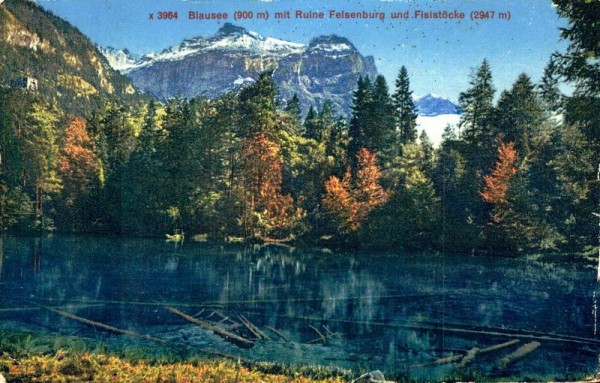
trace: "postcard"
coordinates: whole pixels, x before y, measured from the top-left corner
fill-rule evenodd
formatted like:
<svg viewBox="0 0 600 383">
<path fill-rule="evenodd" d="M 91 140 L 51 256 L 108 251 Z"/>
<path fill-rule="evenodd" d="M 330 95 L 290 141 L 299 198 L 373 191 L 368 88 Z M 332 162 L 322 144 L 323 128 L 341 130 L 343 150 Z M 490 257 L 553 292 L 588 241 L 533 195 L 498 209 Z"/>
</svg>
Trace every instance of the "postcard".
<svg viewBox="0 0 600 383">
<path fill-rule="evenodd" d="M 0 382 L 9 381 L 303 381 L 314 382 L 594 380 L 599 378 L 598 323 L 600 164 L 600 59 L 599 2 L 595 0 L 344 0 L 158 0 L 0 0 Z"/>
</svg>

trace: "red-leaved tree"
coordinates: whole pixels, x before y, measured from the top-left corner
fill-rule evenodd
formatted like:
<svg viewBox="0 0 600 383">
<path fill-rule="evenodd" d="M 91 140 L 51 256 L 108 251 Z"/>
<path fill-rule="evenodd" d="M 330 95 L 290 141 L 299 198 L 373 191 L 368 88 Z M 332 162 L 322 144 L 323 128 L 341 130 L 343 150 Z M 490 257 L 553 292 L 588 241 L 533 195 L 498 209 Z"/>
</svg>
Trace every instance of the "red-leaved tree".
<svg viewBox="0 0 600 383">
<path fill-rule="evenodd" d="M 350 171 L 346 172 L 342 180 L 334 176 L 330 177 L 325 186 L 325 195 L 322 202 L 324 208 L 329 214 L 338 231 L 345 233 L 356 232 L 364 221 L 373 210 L 387 201 L 387 193 L 380 184 L 381 173 L 377 164 L 376 154 L 363 147 L 357 154 L 357 168 L 354 180 L 351 176 Z"/>
<path fill-rule="evenodd" d="M 243 151 L 245 163 L 243 182 L 243 204 L 242 223 L 248 236 L 265 238 L 273 235 L 280 236 L 289 233 L 296 220 L 301 218 L 303 211 L 296 209 L 292 196 L 281 194 L 282 176 L 282 161 L 279 146 L 264 134 L 258 133 L 246 140 Z"/>
</svg>

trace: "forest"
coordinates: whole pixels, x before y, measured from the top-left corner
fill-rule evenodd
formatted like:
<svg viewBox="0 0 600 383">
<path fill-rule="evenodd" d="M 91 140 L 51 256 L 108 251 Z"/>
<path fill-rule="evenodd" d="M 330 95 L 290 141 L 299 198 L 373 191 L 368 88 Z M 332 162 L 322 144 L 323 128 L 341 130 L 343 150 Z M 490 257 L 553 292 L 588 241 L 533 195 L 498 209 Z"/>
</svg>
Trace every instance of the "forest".
<svg viewBox="0 0 600 383">
<path fill-rule="evenodd" d="M 392 90 L 383 77 L 358 79 L 353 97 L 352 115 L 344 119 L 327 102 L 319 109 L 300 110 L 297 97 L 281 101 L 269 71 L 261 74 L 255 83 L 217 98 L 121 101 L 106 98 L 100 106 L 78 115 L 33 92 L 0 88 L 0 229 L 22 234 L 50 231 L 163 237 L 171 232 L 217 240 L 297 241 L 350 248 L 413 251 L 437 250 L 471 253 L 510 254 L 535 251 L 589 251 L 597 245 L 599 189 L 600 83 L 597 54 L 599 41 L 594 12 L 580 12 L 587 4 L 555 1 L 559 14 L 570 21 L 561 36 L 570 43 L 567 51 L 550 56 L 543 78 L 535 82 L 526 73 L 517 77 L 510 89 L 499 90 L 494 87 L 492 69 L 485 59 L 472 70 L 469 87 L 458 94 L 462 113 L 458 129 L 446 128 L 441 145 L 434 149 L 426 134 L 417 135 L 417 111 L 413 101 L 408 69 L 402 65 Z"/>
</svg>

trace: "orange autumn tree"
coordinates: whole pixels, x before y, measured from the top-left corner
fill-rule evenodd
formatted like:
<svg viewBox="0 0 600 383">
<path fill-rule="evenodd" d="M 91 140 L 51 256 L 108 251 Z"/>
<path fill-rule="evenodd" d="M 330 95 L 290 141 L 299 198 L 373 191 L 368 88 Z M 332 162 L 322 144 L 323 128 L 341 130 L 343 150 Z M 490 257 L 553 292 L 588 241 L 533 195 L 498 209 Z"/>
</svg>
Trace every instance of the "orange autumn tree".
<svg viewBox="0 0 600 383">
<path fill-rule="evenodd" d="M 481 194 L 485 201 L 492 204 L 499 208 L 507 204 L 507 195 L 510 185 L 510 181 L 516 173 L 517 152 L 514 148 L 514 142 L 504 143 L 500 141 L 498 151 L 498 159 L 491 174 L 484 177 L 485 188 Z"/>
<path fill-rule="evenodd" d="M 493 248 L 515 253 L 520 248 L 524 238 L 530 235 L 526 217 L 518 211 L 518 207 L 514 205 L 515 200 L 511 200 L 511 186 L 515 186 L 517 170 L 516 166 L 518 158 L 513 142 L 505 143 L 499 140 L 498 158 L 492 172 L 483 178 L 485 185 L 481 195 L 485 201 L 493 205 L 489 222 L 484 231 L 489 245 Z"/>
<path fill-rule="evenodd" d="M 346 172 L 342 180 L 334 176 L 330 177 L 325 186 L 326 191 L 323 201 L 323 207 L 329 214 L 338 231 L 345 233 L 356 232 L 364 221 L 373 210 L 387 201 L 387 193 L 380 184 L 381 173 L 377 164 L 376 154 L 363 147 L 357 154 L 357 167 L 355 179 L 351 179 L 350 171 Z"/>
<path fill-rule="evenodd" d="M 245 162 L 243 181 L 243 208 L 241 221 L 247 236 L 255 238 L 269 239 L 273 236 L 280 237 L 290 234 L 295 223 L 303 217 L 302 209 L 296 209 L 292 196 L 281 194 L 282 176 L 282 160 L 279 146 L 268 138 L 265 134 L 257 133 L 245 141 L 243 151 Z"/>
<path fill-rule="evenodd" d="M 88 134 L 85 121 L 79 117 L 75 117 L 69 123 L 65 131 L 65 142 L 59 160 L 59 172 L 64 184 L 61 196 L 61 201 L 64 206 L 65 210 L 69 212 L 66 216 L 66 224 L 74 225 L 82 218 L 81 215 L 87 210 L 86 206 L 91 202 L 87 200 L 88 199 L 97 179 L 98 165 L 98 160 L 94 150 L 94 145 L 92 140 Z"/>
</svg>

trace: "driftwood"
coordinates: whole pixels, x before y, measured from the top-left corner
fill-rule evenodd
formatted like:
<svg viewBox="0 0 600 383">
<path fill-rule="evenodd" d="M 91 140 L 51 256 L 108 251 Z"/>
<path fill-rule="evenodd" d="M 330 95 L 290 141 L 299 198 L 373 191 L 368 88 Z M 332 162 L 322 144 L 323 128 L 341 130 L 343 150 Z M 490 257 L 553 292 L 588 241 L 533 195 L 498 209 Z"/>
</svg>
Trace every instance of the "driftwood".
<svg viewBox="0 0 600 383">
<path fill-rule="evenodd" d="M 308 343 L 312 343 L 322 340 L 325 345 L 328 341 L 327 342 L 327 337 L 325 337 L 319 329 L 311 325 L 308 326 L 315 331 L 320 338 L 311 341 Z"/>
<path fill-rule="evenodd" d="M 480 349 L 476 347 L 474 347 L 467 351 L 467 352 L 461 360 L 459 364 L 458 363 L 458 367 L 464 367 L 475 359 L 478 353 L 480 353 Z"/>
<path fill-rule="evenodd" d="M 62 310 L 44 306 L 40 306 L 59 315 L 79 322 L 85 324 L 113 333 L 117 334 L 126 335 L 139 338 L 161 343 L 165 343 L 164 340 L 146 335 L 143 335 L 133 331 L 128 330 L 124 330 L 107 325 L 81 317 L 75 315 Z"/>
<path fill-rule="evenodd" d="M 522 346 L 510 354 L 509 354 L 497 361 L 495 365 L 495 369 L 502 369 L 531 353 L 541 345 L 541 342 L 533 341 Z"/>
<path fill-rule="evenodd" d="M 284 340 L 288 342 L 290 341 L 289 337 L 286 336 L 286 335 L 274 328 L 269 326 L 266 326 L 267 330 L 268 329 L 280 337 Z"/>
<path fill-rule="evenodd" d="M 440 365 L 457 362 L 463 358 L 463 355 L 459 354 L 457 355 L 452 355 L 447 357 L 436 359 L 435 361 L 414 365 L 410 367 L 412 368 L 420 368 L 429 366 Z"/>
<path fill-rule="evenodd" d="M 495 351 L 499 349 L 511 346 L 520 342 L 518 339 L 513 339 L 513 340 L 496 345 L 486 348 L 479 350 L 479 353 L 485 353 Z"/>
<path fill-rule="evenodd" d="M 481 349 L 474 347 L 467 352 L 461 361 L 458 365 L 460 367 L 464 367 L 475 359 L 477 355 L 494 351 L 519 343 L 518 338 L 513 340 L 496 345 L 487 348 Z"/>
<path fill-rule="evenodd" d="M 420 368 L 430 366 L 460 362 L 457 367 L 463 367 L 474 360 L 477 355 L 494 351 L 519 343 L 519 339 L 516 339 L 506 342 L 482 349 L 474 347 L 469 350 L 464 354 L 459 354 L 453 355 L 446 357 L 437 359 L 434 361 L 421 364 L 414 365 L 410 368 Z"/>
<path fill-rule="evenodd" d="M 256 326 L 247 319 L 247 318 L 240 314 L 239 316 L 238 316 L 243 325 L 254 335 L 259 339 L 270 340 L 271 340 L 270 337 L 269 337 Z"/>
<path fill-rule="evenodd" d="M 249 348 L 254 346 L 254 342 L 232 333 L 210 323 L 200 320 L 182 312 L 175 308 L 167 306 L 163 306 L 170 312 L 181 317 L 189 322 L 193 323 L 204 329 L 211 331 L 216 334 L 221 336 L 237 345 L 241 347 Z"/>
</svg>

